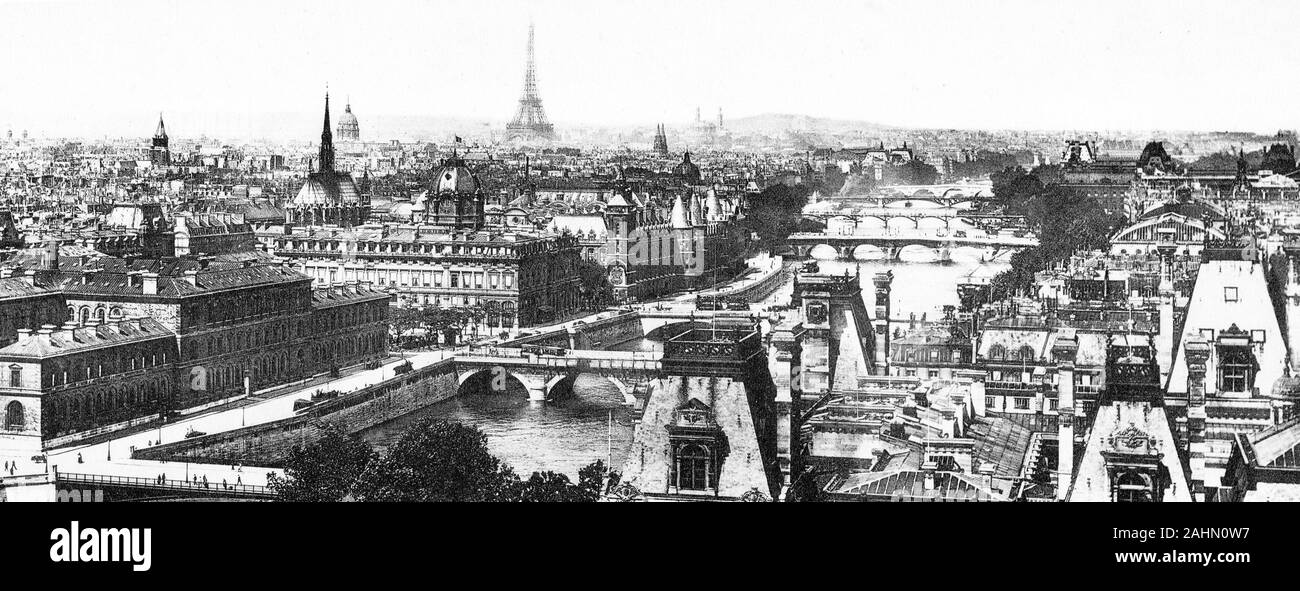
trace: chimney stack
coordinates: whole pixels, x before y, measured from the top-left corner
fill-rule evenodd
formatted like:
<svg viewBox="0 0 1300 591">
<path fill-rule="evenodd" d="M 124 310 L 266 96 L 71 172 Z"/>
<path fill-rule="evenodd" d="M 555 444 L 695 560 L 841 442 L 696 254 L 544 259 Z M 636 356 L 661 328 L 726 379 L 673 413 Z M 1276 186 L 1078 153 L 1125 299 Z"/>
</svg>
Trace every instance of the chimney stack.
<svg viewBox="0 0 1300 591">
<path fill-rule="evenodd" d="M 44 256 L 46 269 L 51 270 L 59 270 L 59 244 L 57 240 L 47 240 L 45 244 L 45 251 Z"/>
<path fill-rule="evenodd" d="M 143 295 L 157 295 L 158 291 L 158 281 L 159 275 L 154 272 L 146 272 L 142 274 L 142 281 Z"/>
<path fill-rule="evenodd" d="M 1072 329 L 1064 329 L 1053 345 L 1051 353 L 1058 366 L 1058 382 L 1057 386 L 1058 402 L 1058 476 L 1056 490 L 1058 500 L 1065 500 L 1073 477 L 1074 459 L 1074 372 L 1079 340 Z"/>
<path fill-rule="evenodd" d="M 24 272 L 24 281 L 30 286 L 35 286 L 35 279 L 36 271 L 30 269 Z"/>
</svg>

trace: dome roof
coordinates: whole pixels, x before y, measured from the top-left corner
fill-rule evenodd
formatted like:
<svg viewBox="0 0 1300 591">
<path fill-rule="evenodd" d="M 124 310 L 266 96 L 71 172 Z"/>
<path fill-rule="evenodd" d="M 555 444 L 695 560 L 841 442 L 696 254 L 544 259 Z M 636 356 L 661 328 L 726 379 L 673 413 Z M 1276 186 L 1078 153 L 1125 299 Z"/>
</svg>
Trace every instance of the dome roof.
<svg viewBox="0 0 1300 591">
<path fill-rule="evenodd" d="M 350 103 L 345 107 L 345 111 L 343 115 L 339 117 L 339 126 L 358 126 L 358 121 L 356 116 L 352 112 L 350 108 Z"/>
<path fill-rule="evenodd" d="M 445 160 L 442 167 L 434 179 L 431 191 L 437 193 L 457 192 L 462 193 L 476 193 L 480 191 L 481 185 L 478 179 L 468 168 L 462 158 L 454 156 Z"/>
<path fill-rule="evenodd" d="M 672 171 L 674 175 L 691 179 L 698 179 L 700 176 L 699 168 L 691 161 L 689 152 L 684 153 L 683 161 L 675 166 Z"/>
</svg>

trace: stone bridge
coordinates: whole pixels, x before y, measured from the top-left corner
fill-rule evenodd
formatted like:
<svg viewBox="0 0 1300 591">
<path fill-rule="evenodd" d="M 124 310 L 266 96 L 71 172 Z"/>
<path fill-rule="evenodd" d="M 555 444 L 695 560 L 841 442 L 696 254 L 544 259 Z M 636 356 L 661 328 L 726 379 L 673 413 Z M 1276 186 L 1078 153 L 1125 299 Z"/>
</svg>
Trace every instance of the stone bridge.
<svg viewBox="0 0 1300 591">
<path fill-rule="evenodd" d="M 813 249 L 823 245 L 834 249 L 838 258 L 847 260 L 876 258 L 895 259 L 904 248 L 917 247 L 938 252 L 940 260 L 946 260 L 952 252 L 961 249 L 974 249 L 986 258 L 993 258 L 1009 251 L 1016 251 L 1038 246 L 1037 238 L 1029 236 L 999 235 L 984 235 L 966 236 L 953 233 L 919 230 L 901 230 L 874 229 L 848 234 L 816 233 L 794 233 L 789 238 L 789 242 L 799 257 L 807 258 L 811 256 Z M 861 247 L 872 247 L 871 257 Z"/>
<path fill-rule="evenodd" d="M 633 392 L 636 385 L 659 375 L 662 369 L 660 352 L 587 350 L 565 350 L 553 353 L 536 353 L 524 348 L 502 347 L 472 347 L 454 357 L 459 388 L 473 379 L 485 380 L 490 388 L 504 390 L 507 378 L 514 378 L 527 389 L 530 401 L 543 401 L 572 394 L 573 383 L 577 376 L 585 374 L 602 376 L 617 387 L 628 405 L 638 404 Z"/>
</svg>

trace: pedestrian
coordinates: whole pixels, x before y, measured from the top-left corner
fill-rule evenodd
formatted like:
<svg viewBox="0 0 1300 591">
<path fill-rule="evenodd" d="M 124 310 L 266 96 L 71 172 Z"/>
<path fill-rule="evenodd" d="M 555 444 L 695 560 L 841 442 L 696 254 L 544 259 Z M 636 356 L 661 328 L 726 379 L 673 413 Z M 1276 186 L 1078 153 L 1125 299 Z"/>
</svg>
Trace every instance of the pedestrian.
<svg viewBox="0 0 1300 591">
<path fill-rule="evenodd" d="M 78 458 L 78 462 L 79 464 L 84 463 L 82 456 L 82 455 L 79 451 L 77 458 Z"/>
<path fill-rule="evenodd" d="M 242 485 L 242 479 L 238 476 L 237 475 L 236 484 L 237 485 Z"/>
</svg>

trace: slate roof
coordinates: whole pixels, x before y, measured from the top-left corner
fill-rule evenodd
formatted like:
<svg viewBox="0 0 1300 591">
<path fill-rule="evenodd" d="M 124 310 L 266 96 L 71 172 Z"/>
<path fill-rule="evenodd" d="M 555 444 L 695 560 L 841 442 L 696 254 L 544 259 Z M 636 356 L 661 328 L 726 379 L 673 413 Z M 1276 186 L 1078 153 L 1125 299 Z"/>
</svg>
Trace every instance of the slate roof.
<svg viewBox="0 0 1300 591">
<path fill-rule="evenodd" d="M 161 338 L 172 339 L 176 335 L 150 316 L 136 319 L 127 320 L 100 325 L 57 330 L 48 334 L 35 333 L 0 350 L 0 357 L 13 357 L 46 358 L 93 349 Z"/>
</svg>

